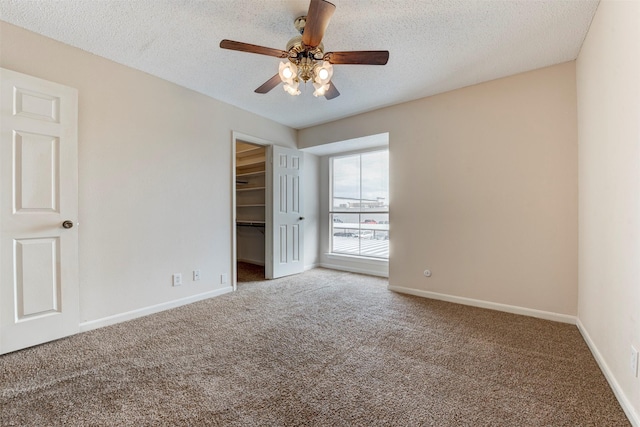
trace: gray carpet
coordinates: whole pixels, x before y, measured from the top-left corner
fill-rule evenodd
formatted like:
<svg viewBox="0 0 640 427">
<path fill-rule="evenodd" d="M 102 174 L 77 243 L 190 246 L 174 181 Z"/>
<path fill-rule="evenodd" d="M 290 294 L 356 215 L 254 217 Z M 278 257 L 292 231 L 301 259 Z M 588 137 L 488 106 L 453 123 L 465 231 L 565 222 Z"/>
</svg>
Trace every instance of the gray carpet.
<svg viewBox="0 0 640 427">
<path fill-rule="evenodd" d="M 258 281 L 265 281 L 265 267 L 257 265 L 244 262 L 237 262 L 237 282 L 240 283 Z"/>
<path fill-rule="evenodd" d="M 244 284 L 237 292 L 0 357 L 0 424 L 40 426 L 68 425 L 187 426 L 211 425 L 236 426 L 630 426 L 575 326 L 392 293 L 386 289 L 387 280 L 317 268 L 302 275 L 276 280 Z"/>
</svg>

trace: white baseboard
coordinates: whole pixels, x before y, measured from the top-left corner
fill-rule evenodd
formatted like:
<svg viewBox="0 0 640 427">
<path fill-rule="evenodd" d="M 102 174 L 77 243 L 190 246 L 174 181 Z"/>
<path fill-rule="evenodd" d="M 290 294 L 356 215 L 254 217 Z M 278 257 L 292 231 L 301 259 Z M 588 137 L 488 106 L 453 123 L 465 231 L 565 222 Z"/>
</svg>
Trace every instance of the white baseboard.
<svg viewBox="0 0 640 427">
<path fill-rule="evenodd" d="M 319 264 L 313 263 L 315 264 L 305 265 L 304 267 L 304 271 L 306 271 L 311 270 L 320 266 Z"/>
<path fill-rule="evenodd" d="M 320 263 L 319 266 L 325 268 L 335 270 L 345 271 L 355 273 L 384 277 L 388 278 L 388 273 L 384 273 L 370 270 L 371 269 L 353 267 L 326 263 Z"/>
<path fill-rule="evenodd" d="M 484 308 L 548 320 L 571 324 L 576 324 L 576 317 L 574 316 L 521 307 L 481 300 L 472 299 L 468 298 L 408 288 L 389 285 L 388 289 L 395 292 L 404 293 L 422 297 L 477 307 Z"/>
<path fill-rule="evenodd" d="M 223 288 L 163 303 L 134 310 L 94 320 L 83 322 L 79 325 L 80 332 L 84 332 L 111 325 L 130 320 L 184 305 L 225 294 L 233 291 L 233 287 L 229 286 Z"/>
<path fill-rule="evenodd" d="M 635 427 L 640 427 L 640 415 L 636 412 L 628 398 L 626 397 L 607 364 L 579 318 L 577 318 L 577 326 L 589 348 L 615 395 L 631 424 Z"/>
</svg>

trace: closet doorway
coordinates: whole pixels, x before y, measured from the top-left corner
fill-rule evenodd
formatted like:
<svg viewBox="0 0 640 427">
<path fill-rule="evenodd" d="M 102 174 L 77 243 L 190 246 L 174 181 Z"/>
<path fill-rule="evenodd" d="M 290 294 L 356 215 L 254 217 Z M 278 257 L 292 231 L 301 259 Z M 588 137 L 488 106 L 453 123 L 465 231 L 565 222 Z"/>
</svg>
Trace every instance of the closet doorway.
<svg viewBox="0 0 640 427">
<path fill-rule="evenodd" d="M 232 139 L 232 189 L 231 266 L 233 287 L 236 291 L 238 279 L 248 277 L 255 279 L 259 275 L 264 279 L 273 279 L 303 272 L 304 268 L 304 211 L 302 178 L 303 174 L 303 153 L 297 150 L 276 145 L 261 139 L 234 132 Z M 239 275 L 238 266 L 243 269 Z"/>
<path fill-rule="evenodd" d="M 237 283 L 265 280 L 266 248 L 266 233 L 267 183 L 266 174 L 267 146 L 255 144 L 237 139 L 235 145 L 235 189 L 236 201 L 235 205 L 236 223 L 236 272 Z"/>
</svg>

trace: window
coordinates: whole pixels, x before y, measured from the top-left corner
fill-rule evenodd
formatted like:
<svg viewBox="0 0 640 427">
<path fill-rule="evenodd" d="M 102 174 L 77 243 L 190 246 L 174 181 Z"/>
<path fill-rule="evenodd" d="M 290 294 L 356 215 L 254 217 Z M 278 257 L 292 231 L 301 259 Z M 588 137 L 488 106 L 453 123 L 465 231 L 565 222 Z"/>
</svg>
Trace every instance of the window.
<svg viewBox="0 0 640 427">
<path fill-rule="evenodd" d="M 389 173 L 388 150 L 383 150 L 331 158 L 331 209 L 330 213 L 331 235 L 331 253 L 342 254 L 387 259 L 389 255 Z"/>
</svg>

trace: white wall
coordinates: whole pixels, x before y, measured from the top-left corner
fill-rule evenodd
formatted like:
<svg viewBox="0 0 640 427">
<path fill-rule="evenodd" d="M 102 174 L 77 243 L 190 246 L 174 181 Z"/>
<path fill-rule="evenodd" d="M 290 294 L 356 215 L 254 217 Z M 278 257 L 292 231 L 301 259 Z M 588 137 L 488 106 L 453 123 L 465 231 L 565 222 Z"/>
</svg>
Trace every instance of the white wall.
<svg viewBox="0 0 640 427">
<path fill-rule="evenodd" d="M 220 274 L 231 275 L 231 146 L 232 130 L 292 147 L 296 146 L 297 131 L 165 81 L 0 21 L 0 66 L 79 89 L 79 213 L 81 322 L 87 322 L 220 289 Z M 171 274 L 182 271 L 185 284 L 181 287 L 171 287 Z M 201 269 L 201 282 L 191 282 L 191 270 Z"/>
<path fill-rule="evenodd" d="M 391 222 L 390 286 L 414 293 L 462 298 L 527 309 L 527 313 L 572 321 L 577 311 L 577 142 L 575 64 L 570 62 L 367 113 L 299 131 L 299 148 L 305 148 L 389 131 Z M 434 273 L 430 279 L 422 275 L 427 267 Z"/>
<path fill-rule="evenodd" d="M 630 417 L 640 427 L 640 379 L 632 375 L 630 367 L 630 349 L 633 344 L 640 351 L 640 1 L 601 1 L 577 61 L 579 152 L 579 298 L 578 315 L 581 328 Z"/>
<path fill-rule="evenodd" d="M 263 266 L 265 265 L 265 227 L 259 227 L 241 226 L 236 228 L 237 248 L 237 260 L 240 261 Z"/>
<path fill-rule="evenodd" d="M 319 232 L 320 220 L 319 222 L 320 208 L 319 182 L 320 176 L 320 158 L 310 153 L 304 153 L 304 167 L 305 169 L 303 181 L 304 191 L 303 196 L 305 224 L 305 234 L 304 238 L 305 252 L 304 250 L 305 257 L 304 261 L 306 270 L 319 266 Z"/>
</svg>

